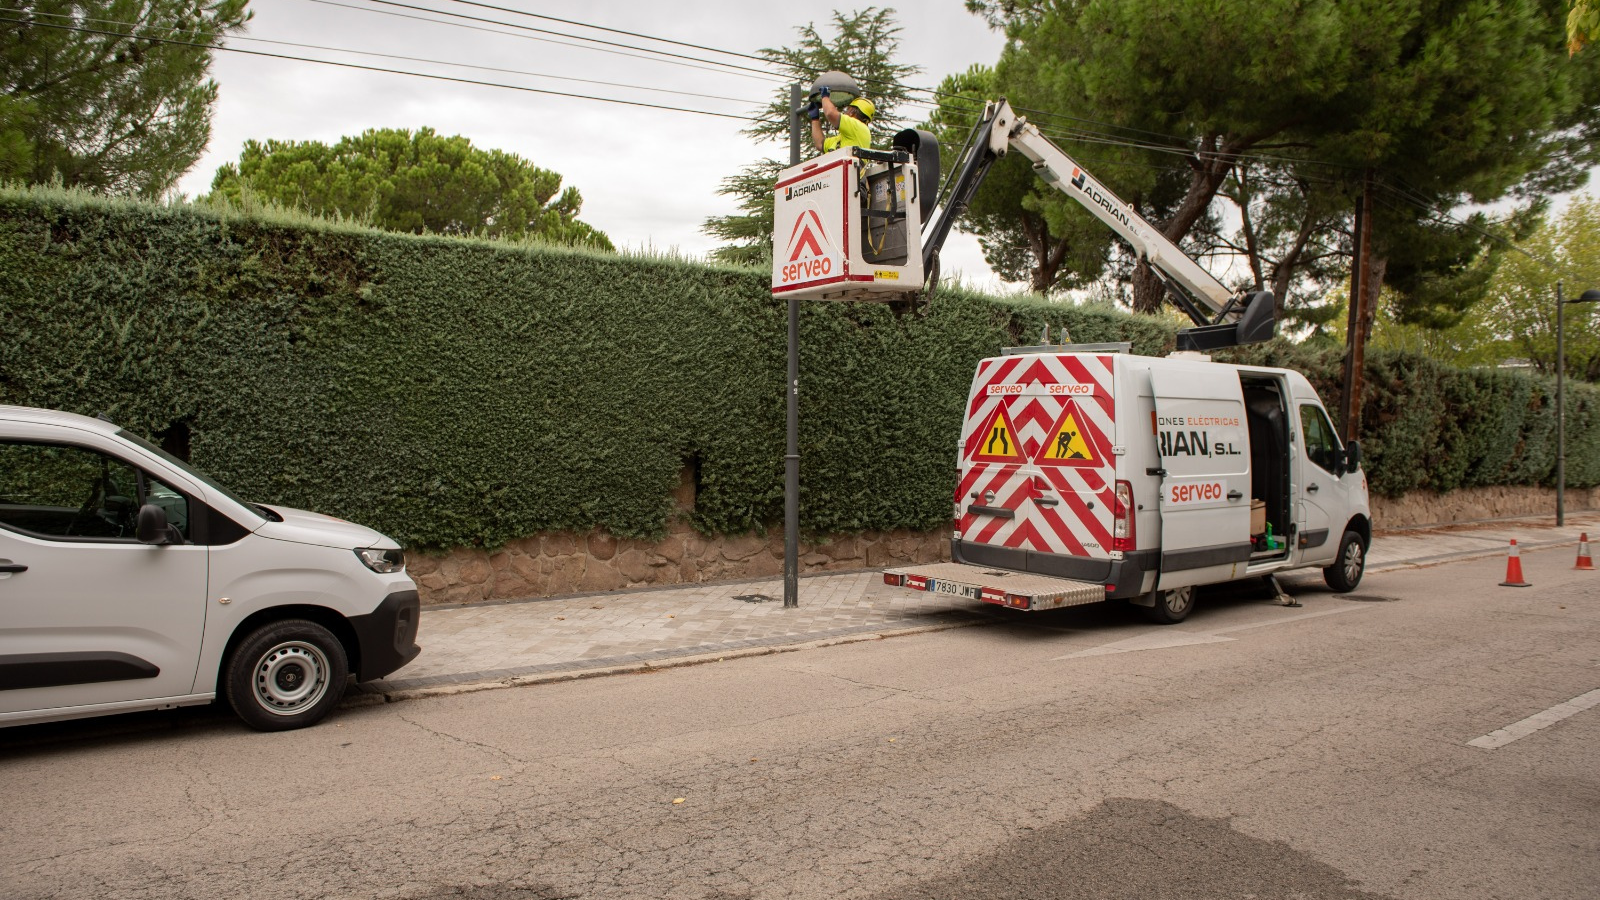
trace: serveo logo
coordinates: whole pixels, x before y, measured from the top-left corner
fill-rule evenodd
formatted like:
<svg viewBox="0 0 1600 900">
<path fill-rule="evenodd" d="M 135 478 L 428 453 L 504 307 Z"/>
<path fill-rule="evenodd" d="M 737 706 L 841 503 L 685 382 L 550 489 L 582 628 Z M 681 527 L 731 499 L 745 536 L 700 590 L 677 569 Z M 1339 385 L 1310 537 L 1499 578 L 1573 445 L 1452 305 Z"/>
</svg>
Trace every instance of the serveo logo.
<svg viewBox="0 0 1600 900">
<path fill-rule="evenodd" d="M 1191 503 L 1223 499 L 1223 485 L 1219 481 L 1209 483 L 1195 483 L 1174 485 L 1171 489 L 1171 503 Z"/>
<path fill-rule="evenodd" d="M 823 256 L 788 264 L 783 269 L 782 277 L 784 284 L 798 280 L 810 280 L 826 276 L 831 273 L 831 259 Z"/>
</svg>

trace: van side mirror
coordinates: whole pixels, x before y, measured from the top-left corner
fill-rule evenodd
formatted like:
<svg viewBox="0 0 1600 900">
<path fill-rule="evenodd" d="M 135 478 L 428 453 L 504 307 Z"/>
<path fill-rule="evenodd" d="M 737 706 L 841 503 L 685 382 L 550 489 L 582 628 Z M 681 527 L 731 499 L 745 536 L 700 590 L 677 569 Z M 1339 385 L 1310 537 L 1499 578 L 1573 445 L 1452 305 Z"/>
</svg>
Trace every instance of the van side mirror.
<svg viewBox="0 0 1600 900">
<path fill-rule="evenodd" d="M 163 507 L 147 503 L 139 508 L 136 529 L 136 537 L 141 543 L 153 545 L 182 544 L 184 539 L 177 529 L 169 524 Z"/>
<path fill-rule="evenodd" d="M 1347 444 L 1345 449 L 1346 463 L 1346 470 L 1352 472 L 1359 469 L 1362 461 L 1362 455 L 1360 442 L 1352 440 Z"/>
</svg>

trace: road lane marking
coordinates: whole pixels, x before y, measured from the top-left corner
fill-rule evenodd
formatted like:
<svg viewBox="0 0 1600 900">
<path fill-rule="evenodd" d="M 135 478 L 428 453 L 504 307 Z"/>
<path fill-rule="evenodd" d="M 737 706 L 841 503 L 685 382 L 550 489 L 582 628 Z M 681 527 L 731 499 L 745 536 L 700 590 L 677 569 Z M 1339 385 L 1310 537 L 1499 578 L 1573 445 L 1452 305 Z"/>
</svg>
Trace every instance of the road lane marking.
<svg viewBox="0 0 1600 900">
<path fill-rule="evenodd" d="M 1163 649 L 1185 646 L 1233 641 L 1235 639 L 1212 634 L 1162 630 L 1095 647 L 1053 658 L 1057 660 L 1073 659 L 1140 651 Z"/>
<path fill-rule="evenodd" d="M 1224 634 L 1261 627 L 1283 624 L 1296 621 L 1352 611 L 1368 609 L 1369 607 L 1351 602 L 1351 604 L 1328 609 L 1278 617 L 1214 630 L 1213 634 Z"/>
<path fill-rule="evenodd" d="M 1467 742 L 1469 746 L 1492 750 L 1506 745 L 1550 726 L 1571 716 L 1600 704 L 1600 688 L 1584 694 L 1495 731 Z"/>
<path fill-rule="evenodd" d="M 1355 602 L 1346 606 L 1281 617 L 1202 632 L 1165 629 L 1154 630 L 1122 640 L 1055 657 L 1052 661 L 1084 658 L 1122 653 L 1172 648 L 1235 641 L 1224 634 L 1368 608 Z"/>
</svg>

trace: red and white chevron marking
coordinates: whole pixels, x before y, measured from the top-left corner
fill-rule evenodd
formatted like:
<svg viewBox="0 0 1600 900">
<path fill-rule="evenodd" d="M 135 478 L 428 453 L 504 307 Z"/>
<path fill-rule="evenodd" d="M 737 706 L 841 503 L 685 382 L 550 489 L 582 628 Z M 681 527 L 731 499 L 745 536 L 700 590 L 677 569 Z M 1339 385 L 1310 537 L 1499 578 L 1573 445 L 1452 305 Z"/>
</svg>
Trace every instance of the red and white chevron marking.
<svg viewBox="0 0 1600 900">
<path fill-rule="evenodd" d="M 960 475 L 955 500 L 962 513 L 957 527 L 964 541 L 1087 557 L 1109 558 L 1111 543 L 1114 462 L 1111 453 L 1114 418 L 1112 356 L 1066 355 L 1013 356 L 984 360 L 975 377 L 961 439 Z M 1076 407 L 1076 420 L 1095 457 L 1095 466 L 1075 466 L 987 463 L 972 460 L 983 438 L 982 428 L 998 406 L 1004 403 L 1018 442 L 1030 461 L 1040 456 L 1065 405 Z M 989 505 L 1014 510 L 1015 516 L 1009 519 L 966 512 L 975 491 L 981 499 L 991 490 L 995 497 Z M 1034 502 L 1035 498 L 1060 499 L 1055 507 Z"/>
</svg>

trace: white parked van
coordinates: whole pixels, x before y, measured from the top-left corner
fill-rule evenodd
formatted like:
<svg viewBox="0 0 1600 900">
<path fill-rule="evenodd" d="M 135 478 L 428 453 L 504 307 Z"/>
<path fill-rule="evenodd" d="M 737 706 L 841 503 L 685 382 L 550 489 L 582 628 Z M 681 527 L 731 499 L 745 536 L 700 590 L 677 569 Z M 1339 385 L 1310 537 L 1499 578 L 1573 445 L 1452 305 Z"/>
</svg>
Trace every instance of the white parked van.
<svg viewBox="0 0 1600 900">
<path fill-rule="evenodd" d="M 397 543 L 371 529 L 314 513 L 247 503 L 173 456 L 103 420 L 46 410 L 0 406 L 0 726 L 207 703 L 222 694 L 245 723 L 265 731 L 313 725 L 338 704 L 351 674 L 363 681 L 398 670 L 418 654 L 419 598 Z"/>
<path fill-rule="evenodd" d="M 1371 533 L 1367 486 L 1358 444 L 1342 445 L 1321 402 L 1305 376 L 1291 370 L 1217 363 L 1196 352 L 1159 358 L 1130 355 L 1125 345 L 1023 348 L 980 362 L 968 398 L 958 455 L 952 563 L 887 570 L 885 582 L 1033 611 L 1119 598 L 1143 607 L 1155 622 L 1178 623 L 1192 611 L 1196 586 L 1308 567 L 1322 568 L 1326 582 L 1337 591 L 1353 591 L 1362 577 Z"/>
</svg>

